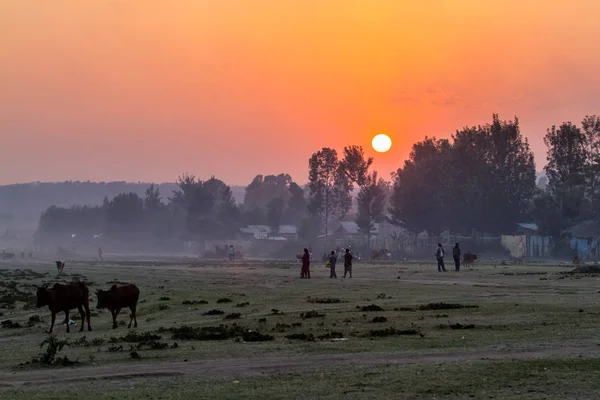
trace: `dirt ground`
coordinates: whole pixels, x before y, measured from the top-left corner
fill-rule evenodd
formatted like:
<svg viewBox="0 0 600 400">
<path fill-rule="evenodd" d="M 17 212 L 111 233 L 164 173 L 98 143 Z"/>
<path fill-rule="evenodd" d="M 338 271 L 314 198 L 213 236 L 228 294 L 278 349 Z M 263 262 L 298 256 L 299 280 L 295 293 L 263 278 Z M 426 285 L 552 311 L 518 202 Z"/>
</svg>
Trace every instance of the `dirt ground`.
<svg viewBox="0 0 600 400">
<path fill-rule="evenodd" d="M 404 355 L 400 354 L 362 355 L 348 354 L 328 355 L 304 357 L 273 357 L 264 359 L 235 359 L 155 364 L 142 363 L 136 364 L 86 367 L 71 369 L 66 374 L 64 370 L 42 370 L 22 372 L 0 372 L 0 386 L 9 387 L 55 385 L 61 385 L 65 383 L 79 383 L 84 381 L 130 379 L 177 376 L 181 375 L 198 376 L 217 375 L 221 377 L 269 374 L 282 371 L 293 372 L 335 365 L 382 365 L 405 364 L 421 364 L 483 360 L 524 359 L 538 359 L 560 357 L 600 357 L 600 346 L 591 347 L 569 347 L 502 351 L 502 352 L 483 351 L 438 354 Z"/>
<path fill-rule="evenodd" d="M 99 288 L 108 288 L 114 281 L 135 282 L 142 290 L 137 332 L 159 333 L 165 350 L 141 349 L 141 360 L 130 359 L 128 350 L 112 351 L 110 343 L 128 345 L 118 338 L 128 332 L 123 326 L 112 331 L 108 313 L 94 309 L 95 299 L 91 299 L 93 332 L 77 333 L 78 321 L 70 334 L 66 334 L 63 326 L 55 326 L 58 339 L 68 339 L 69 345 L 59 353 L 79 362 L 72 367 L 19 366 L 37 356 L 49 322 L 48 309 L 35 309 L 20 300 L 1 310 L 0 321 L 10 320 L 18 323 L 19 329 L 0 328 L 0 396 L 4 390 L 6 398 L 39 394 L 59 387 L 73 389 L 96 382 L 147 382 L 191 378 L 215 383 L 226 378 L 252 377 L 260 379 L 278 376 L 282 373 L 311 374 L 317 369 L 338 379 L 340 368 L 402 366 L 429 367 L 434 366 L 479 363 L 484 366 L 503 361 L 528 362 L 538 360 L 567 362 L 567 369 L 573 359 L 594 362 L 600 358 L 600 347 L 595 339 L 600 317 L 600 307 L 597 301 L 600 276 L 567 274 L 573 267 L 566 265 L 533 265 L 495 266 L 482 263 L 459 272 L 436 273 L 435 266 L 410 263 L 379 265 L 357 264 L 353 279 L 330 280 L 323 266 L 313 265 L 312 280 L 298 280 L 299 266 L 293 263 L 255 262 L 241 264 L 112 261 L 103 262 L 68 262 L 64 274 L 58 275 L 50 263 L 0 264 L 4 294 L 14 287 L 23 295 L 33 291 L 33 284 L 77 279 L 89 282 L 91 295 Z M 274 336 L 269 342 L 245 343 L 238 339 L 214 341 L 174 340 L 169 333 L 171 328 L 183 326 L 216 326 L 226 323 Z M 457 394 L 478 396 L 485 387 L 478 381 L 467 384 Z M 393 331 L 414 330 L 414 336 L 385 335 L 387 328 Z M 293 335 L 314 335 L 312 342 L 290 339 Z M 427 393 L 429 382 L 423 381 L 414 393 Z M 534 388 L 542 377 L 533 375 L 526 384 Z M 342 341 L 318 339 L 333 334 L 343 337 Z M 271 391 L 281 383 L 261 381 Z M 239 319 L 228 321 L 223 316 L 238 313 Z M 571 388 L 562 388 L 560 393 L 568 398 Z M 372 392 L 372 398 L 387 398 L 380 392 Z M 342 382 L 330 390 L 343 392 Z M 306 319 L 303 314 L 313 312 L 317 318 Z M 128 312 L 124 311 L 119 319 L 129 321 Z M 508 398 L 518 392 L 499 392 Z M 432 308 L 430 303 L 453 307 Z M 377 311 L 363 311 L 370 304 Z M 285 398 L 284 389 L 274 397 Z M 217 309 L 221 312 L 210 315 L 206 312 Z M 375 316 L 385 323 L 377 325 Z"/>
</svg>

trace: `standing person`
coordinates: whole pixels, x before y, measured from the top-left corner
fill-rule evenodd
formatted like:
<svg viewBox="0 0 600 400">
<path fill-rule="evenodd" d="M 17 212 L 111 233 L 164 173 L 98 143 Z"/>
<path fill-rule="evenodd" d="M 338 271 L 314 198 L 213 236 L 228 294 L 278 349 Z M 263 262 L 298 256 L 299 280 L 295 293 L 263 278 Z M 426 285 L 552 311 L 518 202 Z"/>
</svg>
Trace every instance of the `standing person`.
<svg viewBox="0 0 600 400">
<path fill-rule="evenodd" d="M 438 265 L 438 271 L 441 272 L 446 272 L 446 271 L 443 258 L 444 258 L 445 253 L 443 248 L 441 244 L 439 243 L 438 242 L 438 247 L 436 252 L 436 256 Z"/>
<path fill-rule="evenodd" d="M 102 259 L 102 254 L 103 252 L 101 247 L 99 248 L 98 249 L 98 256 L 101 261 Z"/>
<path fill-rule="evenodd" d="M 309 245 L 308 251 L 310 258 L 310 260 L 312 260 L 312 256 L 313 252 L 312 247 L 313 246 Z"/>
<path fill-rule="evenodd" d="M 460 263 L 461 251 L 459 247 L 459 243 L 456 243 L 454 248 L 453 249 L 453 258 L 455 263 L 455 267 L 456 271 L 460 271 Z"/>
<path fill-rule="evenodd" d="M 349 273 L 349 278 L 352 278 L 352 261 L 353 257 L 351 253 L 349 248 L 347 248 L 344 257 L 344 278 L 346 278 L 346 274 Z"/>
<path fill-rule="evenodd" d="M 226 245 L 227 249 L 228 257 L 230 262 L 234 262 L 234 249 L 233 245 L 230 245 L 228 248 Z"/>
<path fill-rule="evenodd" d="M 305 278 L 310 279 L 310 257 L 309 250 L 305 248 L 304 249 L 304 253 L 302 257 L 302 261 L 301 278 Z"/>
<path fill-rule="evenodd" d="M 330 267 L 330 278 L 334 278 L 337 279 L 335 268 L 337 260 L 337 256 L 335 251 L 331 251 L 331 255 L 329 259 Z"/>
</svg>

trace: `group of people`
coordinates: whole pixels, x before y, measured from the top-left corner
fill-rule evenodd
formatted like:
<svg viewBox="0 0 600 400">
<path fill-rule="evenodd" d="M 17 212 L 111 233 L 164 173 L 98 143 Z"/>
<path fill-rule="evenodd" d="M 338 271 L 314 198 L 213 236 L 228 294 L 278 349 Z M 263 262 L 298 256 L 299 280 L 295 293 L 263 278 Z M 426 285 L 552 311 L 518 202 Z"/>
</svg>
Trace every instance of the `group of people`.
<svg viewBox="0 0 600 400">
<path fill-rule="evenodd" d="M 441 243 L 438 243 L 438 247 L 436 251 L 436 256 L 438 268 L 438 272 L 445 272 L 447 271 L 445 267 L 444 260 L 445 252 L 443 248 Z M 455 270 L 460 271 L 461 250 L 458 242 L 453 249 L 453 257 L 455 265 Z"/>
<path fill-rule="evenodd" d="M 310 275 L 311 253 L 308 248 L 304 248 L 304 252 L 301 257 L 302 263 L 300 278 L 303 279 L 310 279 Z M 353 256 L 349 249 L 347 248 L 344 255 L 344 279 L 349 273 L 349 278 L 352 278 L 352 264 Z M 337 277 L 336 270 L 335 270 L 338 258 L 335 250 L 332 250 L 329 259 L 326 264 L 330 270 L 330 278 L 336 279 Z"/>
</svg>

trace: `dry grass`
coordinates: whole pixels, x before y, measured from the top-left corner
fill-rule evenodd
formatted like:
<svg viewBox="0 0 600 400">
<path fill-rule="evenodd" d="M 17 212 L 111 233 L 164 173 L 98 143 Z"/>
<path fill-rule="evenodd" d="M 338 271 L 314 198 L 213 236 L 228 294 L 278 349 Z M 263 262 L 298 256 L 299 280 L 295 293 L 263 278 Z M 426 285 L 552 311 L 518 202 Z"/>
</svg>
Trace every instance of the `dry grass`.
<svg viewBox="0 0 600 400">
<path fill-rule="evenodd" d="M 71 360 L 79 359 L 81 368 L 137 363 L 147 365 L 263 357 L 332 356 L 336 354 L 400 354 L 404 355 L 461 354 L 476 351 L 496 353 L 511 349 L 549 349 L 562 346 L 596 346 L 595 338 L 600 319 L 600 308 L 597 304 L 600 277 L 560 274 L 571 269 L 567 266 L 479 266 L 459 272 L 437 273 L 434 264 L 369 265 L 357 263 L 352 280 L 330 280 L 326 268 L 313 267 L 311 280 L 298 280 L 298 264 L 264 263 L 233 265 L 163 263 L 155 261 L 97 265 L 93 263 L 69 263 L 69 273 L 88 282 L 135 282 L 141 290 L 137 334 L 156 335 L 144 345 L 123 341 L 128 332 L 124 325 L 113 331 L 109 313 L 104 311 L 92 318 L 92 332 L 85 332 L 85 342 L 62 350 Z M 237 370 L 226 376 L 179 378 L 180 384 L 172 385 L 173 380 L 139 377 L 128 383 L 106 386 L 107 392 L 99 395 L 92 385 L 70 383 L 61 389 L 61 398 L 67 398 L 77 390 L 90 390 L 88 398 L 120 398 L 132 384 L 149 397 L 178 398 L 186 393 L 202 393 L 209 398 L 238 398 L 242 395 L 295 398 L 291 393 L 309 397 L 386 398 L 401 389 L 415 397 L 495 396 L 499 398 L 567 398 L 580 396 L 590 387 L 563 379 L 553 381 L 556 391 L 549 391 L 546 379 L 578 373 L 598 366 L 595 360 L 548 359 L 553 369 L 542 370 L 543 361 L 483 361 L 452 366 L 441 366 L 424 360 L 418 365 L 388 367 L 372 366 L 340 368 L 314 365 L 319 371 L 302 371 L 306 376 L 272 375 L 262 378 L 241 379 Z M 1 311 L 0 321 L 9 320 L 22 327 L 0 327 L 0 372 L 6 372 L 37 355 L 49 323 L 49 311 L 32 308 L 26 293 L 35 293 L 32 285 L 56 279 L 53 264 L 25 266 L 32 273 L 15 272 L 17 265 L 4 264 L 0 279 L 16 283 L 1 288 L 13 301 Z M 184 327 L 203 332 L 235 324 L 238 330 L 217 340 L 184 340 L 173 335 Z M 30 386 L 26 388 L 5 388 L 3 398 L 35 398 L 53 387 Z M 83 336 L 73 327 L 69 335 L 63 326 L 55 326 L 55 334 L 73 343 Z M 513 371 L 534 369 L 519 377 L 517 386 Z M 300 389 L 305 378 L 312 381 L 308 393 Z M 129 310 L 123 310 L 118 320 L 129 322 Z M 221 310 L 224 314 L 205 315 L 213 309 Z M 135 352 L 141 358 L 132 360 L 131 352 Z M 74 277 L 66 274 L 60 277 L 69 280 Z M 108 283 L 93 288 L 110 287 Z"/>
</svg>

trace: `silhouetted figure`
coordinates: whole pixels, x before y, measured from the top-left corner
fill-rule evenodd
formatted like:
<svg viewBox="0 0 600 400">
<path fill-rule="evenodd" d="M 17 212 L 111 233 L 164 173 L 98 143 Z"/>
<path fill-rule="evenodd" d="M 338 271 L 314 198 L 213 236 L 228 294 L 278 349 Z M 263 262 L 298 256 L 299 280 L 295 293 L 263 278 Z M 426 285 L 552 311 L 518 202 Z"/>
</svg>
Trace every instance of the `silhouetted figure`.
<svg viewBox="0 0 600 400">
<path fill-rule="evenodd" d="M 305 278 L 309 279 L 310 277 L 310 256 L 308 248 L 304 248 L 304 253 L 302 256 L 302 261 L 301 278 Z"/>
<path fill-rule="evenodd" d="M 331 251 L 331 255 L 329 259 L 330 267 L 330 278 L 334 278 L 337 279 L 337 277 L 335 269 L 337 261 L 336 251 Z"/>
<path fill-rule="evenodd" d="M 346 278 L 346 274 L 349 273 L 349 278 L 352 278 L 352 261 L 353 257 L 351 253 L 350 254 L 350 249 L 347 248 L 344 257 L 344 278 Z"/>
<path fill-rule="evenodd" d="M 438 247 L 436 252 L 436 256 L 438 265 L 438 271 L 441 272 L 446 272 L 445 266 L 444 263 L 444 257 L 445 253 L 443 248 L 441 244 L 439 243 L 438 242 Z"/>
<path fill-rule="evenodd" d="M 233 245 L 230 245 L 228 249 L 227 250 L 230 263 L 235 261 L 235 250 Z"/>
<path fill-rule="evenodd" d="M 99 248 L 98 251 L 98 256 L 100 260 L 102 260 L 102 256 L 103 252 L 102 248 Z"/>
<path fill-rule="evenodd" d="M 456 243 L 454 248 L 453 249 L 453 258 L 455 263 L 455 267 L 456 271 L 460 271 L 460 265 L 461 255 L 461 251 L 458 243 Z"/>
</svg>

